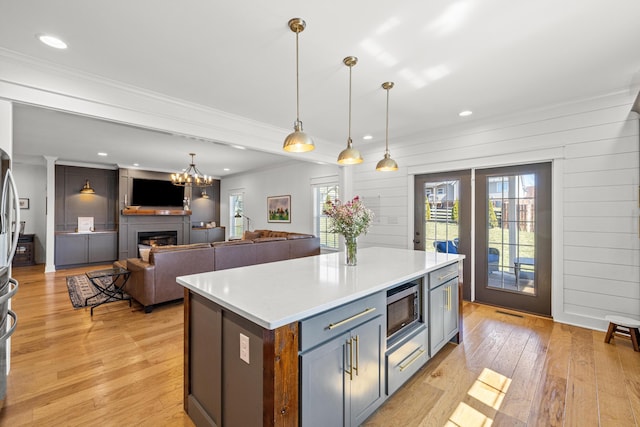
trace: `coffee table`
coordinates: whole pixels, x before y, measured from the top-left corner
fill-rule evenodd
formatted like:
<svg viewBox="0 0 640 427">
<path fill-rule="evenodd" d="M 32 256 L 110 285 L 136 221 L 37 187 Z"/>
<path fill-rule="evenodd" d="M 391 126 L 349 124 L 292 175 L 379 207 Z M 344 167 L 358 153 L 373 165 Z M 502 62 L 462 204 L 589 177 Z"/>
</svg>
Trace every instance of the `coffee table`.
<svg viewBox="0 0 640 427">
<path fill-rule="evenodd" d="M 128 300 L 131 307 L 131 298 L 124 293 L 124 288 L 130 276 L 131 272 L 123 268 L 118 267 L 114 268 L 93 271 L 85 273 L 87 277 L 96 288 L 97 292 L 93 295 L 85 299 L 85 305 L 87 305 L 88 301 L 101 295 L 106 296 L 106 299 L 91 305 L 91 316 L 93 316 L 93 309 L 101 305 L 110 302 Z"/>
</svg>

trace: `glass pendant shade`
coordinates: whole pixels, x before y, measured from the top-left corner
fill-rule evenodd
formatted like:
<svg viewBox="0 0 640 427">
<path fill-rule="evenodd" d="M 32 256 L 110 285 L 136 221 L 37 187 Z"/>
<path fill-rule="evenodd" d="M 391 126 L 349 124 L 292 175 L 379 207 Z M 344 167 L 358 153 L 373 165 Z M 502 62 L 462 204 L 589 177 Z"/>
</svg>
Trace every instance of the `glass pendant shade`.
<svg viewBox="0 0 640 427">
<path fill-rule="evenodd" d="M 348 109 L 349 113 L 348 126 L 348 132 L 347 147 L 339 154 L 337 162 L 341 165 L 352 165 L 362 163 L 363 159 L 359 151 L 353 147 L 351 136 L 351 91 L 352 69 L 357 63 L 357 57 L 351 56 L 343 58 L 343 64 L 349 67 L 349 98 Z"/>
<path fill-rule="evenodd" d="M 311 137 L 307 134 L 303 132 L 302 123 L 299 118 L 299 37 L 299 33 L 303 31 L 306 27 L 306 24 L 304 20 L 300 18 L 291 18 L 288 23 L 289 29 L 296 34 L 296 120 L 294 123 L 294 132 L 287 136 L 283 144 L 283 149 L 288 152 L 293 152 L 298 153 L 311 151 L 315 149 L 315 145 Z"/>
<path fill-rule="evenodd" d="M 384 158 L 378 162 L 376 167 L 376 171 L 380 171 L 384 172 L 391 171 L 397 171 L 398 167 L 397 163 L 391 158 L 389 150 L 388 138 L 389 120 L 389 90 L 394 87 L 394 82 L 386 82 L 382 84 L 382 88 L 387 91 L 386 110 L 386 118 L 385 151 Z"/>
</svg>

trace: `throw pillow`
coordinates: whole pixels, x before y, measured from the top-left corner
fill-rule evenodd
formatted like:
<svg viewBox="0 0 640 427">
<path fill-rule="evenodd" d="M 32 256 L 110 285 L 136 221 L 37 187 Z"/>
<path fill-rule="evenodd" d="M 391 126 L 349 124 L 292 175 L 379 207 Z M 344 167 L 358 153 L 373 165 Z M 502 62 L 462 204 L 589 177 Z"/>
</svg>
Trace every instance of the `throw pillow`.
<svg viewBox="0 0 640 427">
<path fill-rule="evenodd" d="M 261 233 L 257 232 L 248 231 L 244 231 L 242 238 L 242 240 L 251 240 L 262 237 L 261 236 Z"/>
<path fill-rule="evenodd" d="M 139 244 L 139 248 L 140 258 L 145 262 L 149 262 L 149 255 L 151 248 L 151 246 Z"/>
</svg>

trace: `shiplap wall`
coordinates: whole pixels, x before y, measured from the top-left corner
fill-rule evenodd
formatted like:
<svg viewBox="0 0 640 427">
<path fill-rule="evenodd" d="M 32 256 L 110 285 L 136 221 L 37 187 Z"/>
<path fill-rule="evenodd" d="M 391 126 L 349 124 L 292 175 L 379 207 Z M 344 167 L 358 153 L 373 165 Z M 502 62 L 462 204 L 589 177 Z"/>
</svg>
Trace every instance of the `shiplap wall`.
<svg viewBox="0 0 640 427">
<path fill-rule="evenodd" d="M 462 125 L 458 128 L 396 141 L 390 140 L 391 155 L 400 164 L 400 171 L 393 173 L 374 172 L 376 162 L 382 157 L 383 149 L 365 151 L 365 162 L 356 168 L 354 189 L 377 214 L 376 221 L 369 234 L 359 239 L 363 246 L 377 245 L 409 248 L 413 232 L 413 178 L 415 174 L 549 161 L 553 161 L 554 239 L 553 266 L 553 316 L 557 321 L 600 329 L 605 327 L 604 314 L 614 313 L 640 319 L 640 242 L 638 231 L 639 139 L 638 115 L 630 111 L 635 95 L 625 92 L 473 125 Z"/>
</svg>

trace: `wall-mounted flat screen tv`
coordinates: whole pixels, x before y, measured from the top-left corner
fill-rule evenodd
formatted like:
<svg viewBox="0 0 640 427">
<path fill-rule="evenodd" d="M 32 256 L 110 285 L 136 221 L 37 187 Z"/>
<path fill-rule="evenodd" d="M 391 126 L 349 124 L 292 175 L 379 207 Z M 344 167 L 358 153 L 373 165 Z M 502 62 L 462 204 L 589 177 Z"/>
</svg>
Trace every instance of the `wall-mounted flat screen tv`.
<svg viewBox="0 0 640 427">
<path fill-rule="evenodd" d="M 184 187 L 176 186 L 169 181 L 151 179 L 133 178 L 133 183 L 131 199 L 131 205 L 167 207 L 182 207 L 184 198 Z"/>
</svg>

